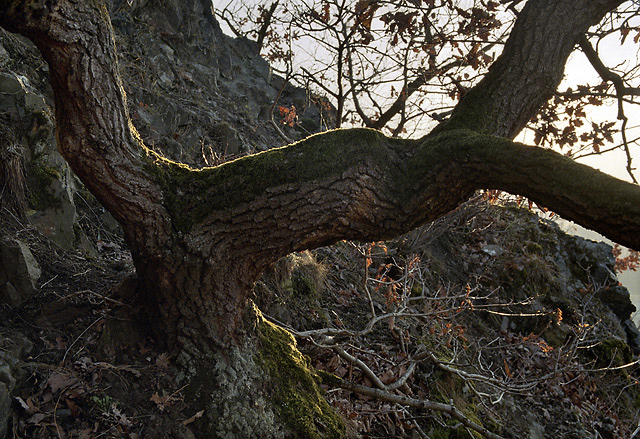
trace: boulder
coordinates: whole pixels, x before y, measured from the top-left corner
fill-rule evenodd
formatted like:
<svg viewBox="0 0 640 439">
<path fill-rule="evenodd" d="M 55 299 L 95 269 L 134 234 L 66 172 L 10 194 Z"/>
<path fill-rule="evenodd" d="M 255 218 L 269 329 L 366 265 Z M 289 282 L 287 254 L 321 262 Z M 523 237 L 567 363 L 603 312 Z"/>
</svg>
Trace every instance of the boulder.
<svg viewBox="0 0 640 439">
<path fill-rule="evenodd" d="M 16 239 L 8 239 L 10 240 L 0 241 L 0 300 L 5 302 L 13 306 L 34 295 L 38 292 L 37 283 L 41 275 L 41 269 L 30 250 L 27 244 Z"/>
<path fill-rule="evenodd" d="M 611 287 L 600 289 L 597 294 L 598 298 L 619 318 L 621 322 L 630 319 L 632 314 L 636 311 L 636 307 L 632 304 L 629 291 L 624 287 L 620 285 L 616 285 Z"/>
</svg>

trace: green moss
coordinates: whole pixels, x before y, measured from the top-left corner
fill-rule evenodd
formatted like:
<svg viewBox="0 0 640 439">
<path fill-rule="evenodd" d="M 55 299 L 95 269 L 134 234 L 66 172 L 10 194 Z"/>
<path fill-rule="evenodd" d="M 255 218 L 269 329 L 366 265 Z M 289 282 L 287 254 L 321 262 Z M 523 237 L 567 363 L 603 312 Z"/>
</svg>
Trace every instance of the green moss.
<svg viewBox="0 0 640 439">
<path fill-rule="evenodd" d="M 442 427 L 438 427 L 433 430 L 433 439 L 481 439 L 484 437 L 482 435 L 474 431 L 470 430 L 468 431 L 465 427 L 461 426 L 453 429 L 453 427 L 460 424 L 458 420 L 452 419 L 448 419 L 447 424 L 452 428 Z M 483 425 L 477 422 L 472 416 L 468 418 L 473 421 L 479 424 L 477 425 Z"/>
<path fill-rule="evenodd" d="M 487 87 L 485 82 L 485 87 L 478 86 L 469 91 L 460 101 L 455 111 L 449 119 L 439 124 L 431 133 L 435 134 L 448 131 L 464 129 L 473 130 L 478 132 L 491 133 L 495 132 L 496 116 L 491 112 L 487 111 L 487 103 L 490 99 L 491 89 Z"/>
<path fill-rule="evenodd" d="M 453 403 L 468 419 L 478 425 L 484 426 L 477 414 L 478 410 L 477 405 L 473 403 L 473 399 L 466 395 L 469 391 L 465 391 L 465 386 L 470 386 L 474 384 L 466 382 L 459 376 L 445 372 L 439 372 L 443 378 L 438 379 L 436 383 L 436 391 L 435 400 L 447 404 Z M 453 418 L 447 418 L 445 423 L 452 428 L 442 427 L 436 427 L 434 430 L 434 438 L 463 439 L 482 439 L 482 435 L 474 431 L 469 432 L 464 426 L 454 427 L 460 425 L 459 421 Z"/>
<path fill-rule="evenodd" d="M 29 200 L 31 207 L 36 210 L 44 210 L 50 208 L 57 208 L 61 206 L 61 201 L 51 193 L 51 185 L 53 181 L 58 180 L 62 178 L 58 170 L 51 168 L 45 166 L 37 160 L 33 160 L 31 165 L 28 170 L 27 177 L 27 183 L 29 190 Z"/>
<path fill-rule="evenodd" d="M 524 248 L 526 252 L 530 253 L 539 254 L 544 254 L 544 250 L 541 244 L 534 242 L 528 241 L 524 243 Z"/>
<path fill-rule="evenodd" d="M 618 367 L 633 361 L 633 356 L 627 343 L 621 339 L 610 337 L 598 343 L 590 349 L 591 354 L 596 357 L 596 363 L 598 367 Z"/>
<path fill-rule="evenodd" d="M 375 165 L 381 168 L 391 181 L 402 177 L 403 172 L 389 168 L 390 145 L 402 145 L 406 142 L 386 138 L 381 132 L 369 129 L 333 130 L 312 136 L 304 140 L 287 146 L 236 159 L 214 167 L 196 170 L 164 158 L 148 150 L 148 171 L 155 175 L 165 194 L 166 204 L 174 219 L 176 227 L 180 230 L 186 232 L 214 211 L 231 210 L 267 192 L 271 187 L 291 185 L 300 186 L 306 182 L 339 176 L 340 172 L 358 165 L 365 166 Z"/>
<path fill-rule="evenodd" d="M 258 333 L 260 346 L 257 355 L 258 364 L 267 372 L 273 385 L 273 398 L 274 406 L 282 422 L 288 426 L 296 438 L 340 438 L 345 436 L 345 427 L 342 421 L 326 401 L 322 395 L 318 385 L 320 378 L 310 367 L 307 360 L 297 349 L 295 340 L 287 331 L 261 319 L 258 328 Z"/>
</svg>

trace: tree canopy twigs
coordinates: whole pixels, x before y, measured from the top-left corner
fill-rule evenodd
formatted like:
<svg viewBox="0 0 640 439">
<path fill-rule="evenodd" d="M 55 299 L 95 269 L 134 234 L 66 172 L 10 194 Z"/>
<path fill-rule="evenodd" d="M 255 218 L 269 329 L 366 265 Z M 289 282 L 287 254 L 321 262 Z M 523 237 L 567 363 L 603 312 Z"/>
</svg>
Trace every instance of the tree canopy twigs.
<svg viewBox="0 0 640 439">
<path fill-rule="evenodd" d="M 586 37 L 582 37 L 580 41 L 580 46 L 583 51 L 594 68 L 602 78 L 603 80 L 612 82 L 615 88 L 618 105 L 617 118 L 622 122 L 621 131 L 623 149 L 624 149 L 627 161 L 626 169 L 630 177 L 634 183 L 638 184 L 633 171 L 632 160 L 627 139 L 626 130 L 628 119 L 624 113 L 623 98 L 626 95 L 636 95 L 640 94 L 640 89 L 636 88 L 630 88 L 625 85 L 624 80 L 621 76 L 606 67 L 599 57 L 596 51 Z"/>
</svg>

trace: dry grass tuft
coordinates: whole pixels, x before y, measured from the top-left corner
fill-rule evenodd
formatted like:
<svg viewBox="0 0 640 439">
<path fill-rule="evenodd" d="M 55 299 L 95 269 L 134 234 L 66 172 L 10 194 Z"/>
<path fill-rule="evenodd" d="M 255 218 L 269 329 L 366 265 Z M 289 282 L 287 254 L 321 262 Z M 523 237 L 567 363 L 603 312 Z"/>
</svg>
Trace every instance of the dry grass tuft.
<svg viewBox="0 0 640 439">
<path fill-rule="evenodd" d="M 8 209 L 14 214 L 21 218 L 25 218 L 27 206 L 27 187 L 25 179 L 22 149 L 17 142 L 13 141 L 6 133 L 0 132 L 0 207 Z"/>
</svg>

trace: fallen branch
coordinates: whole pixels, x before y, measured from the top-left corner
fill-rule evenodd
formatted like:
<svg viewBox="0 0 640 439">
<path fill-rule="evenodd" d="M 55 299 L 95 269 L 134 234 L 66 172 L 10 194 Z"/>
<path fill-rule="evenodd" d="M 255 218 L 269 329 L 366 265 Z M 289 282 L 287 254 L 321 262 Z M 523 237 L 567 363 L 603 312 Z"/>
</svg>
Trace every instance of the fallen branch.
<svg viewBox="0 0 640 439">
<path fill-rule="evenodd" d="M 347 390 L 386 401 L 403 405 L 446 413 L 453 418 L 457 420 L 466 427 L 475 431 L 490 439 L 504 439 L 499 435 L 494 433 L 479 425 L 472 421 L 454 405 L 441 403 L 424 399 L 417 399 L 395 394 L 382 390 L 360 385 L 346 381 L 334 375 L 323 373 L 321 375 L 324 381 L 331 385 Z"/>
</svg>

